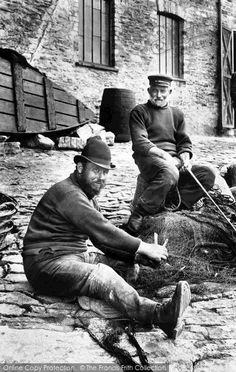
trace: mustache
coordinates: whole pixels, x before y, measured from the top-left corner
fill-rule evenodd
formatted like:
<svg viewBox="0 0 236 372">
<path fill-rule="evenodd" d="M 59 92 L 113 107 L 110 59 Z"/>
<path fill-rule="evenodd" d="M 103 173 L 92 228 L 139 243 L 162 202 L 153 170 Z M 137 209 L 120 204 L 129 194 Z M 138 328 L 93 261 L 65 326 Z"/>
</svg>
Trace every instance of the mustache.
<svg viewBox="0 0 236 372">
<path fill-rule="evenodd" d="M 104 183 L 106 182 L 99 182 L 95 183 L 101 188 L 104 188 L 106 184 Z"/>
<path fill-rule="evenodd" d="M 96 180 L 98 181 L 94 181 L 94 183 L 104 185 L 106 184 L 106 181 L 100 180 Z"/>
</svg>

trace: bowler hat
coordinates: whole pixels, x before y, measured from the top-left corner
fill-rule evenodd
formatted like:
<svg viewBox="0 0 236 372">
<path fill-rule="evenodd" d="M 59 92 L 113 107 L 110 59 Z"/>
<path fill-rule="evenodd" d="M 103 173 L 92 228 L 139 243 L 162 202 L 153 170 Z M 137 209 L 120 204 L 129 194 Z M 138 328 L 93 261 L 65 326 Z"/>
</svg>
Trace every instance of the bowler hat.
<svg viewBox="0 0 236 372">
<path fill-rule="evenodd" d="M 101 140 L 101 137 L 97 136 L 96 137 L 92 137 L 87 140 L 87 143 L 82 151 L 81 155 L 75 155 L 74 160 L 76 164 L 83 159 L 84 159 L 95 164 L 100 167 L 107 169 L 112 169 L 111 160 L 111 153 L 109 148 L 107 144 Z"/>
<path fill-rule="evenodd" d="M 173 79 L 171 76 L 158 74 L 156 75 L 152 75 L 148 76 L 149 82 L 151 87 L 152 86 L 157 86 L 166 87 L 170 87 L 171 83 Z"/>
</svg>

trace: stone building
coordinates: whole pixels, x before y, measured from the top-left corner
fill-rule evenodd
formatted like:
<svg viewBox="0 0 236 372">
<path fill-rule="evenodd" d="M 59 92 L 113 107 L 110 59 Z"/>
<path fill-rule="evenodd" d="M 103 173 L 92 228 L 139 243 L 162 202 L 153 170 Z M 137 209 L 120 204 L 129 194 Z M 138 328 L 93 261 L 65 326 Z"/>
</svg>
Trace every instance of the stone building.
<svg viewBox="0 0 236 372">
<path fill-rule="evenodd" d="M 236 67 L 236 56 L 233 60 L 233 51 L 236 47 L 236 7 L 235 0 L 64 0 L 2 0 L 0 6 L 0 47 L 14 49 L 25 56 L 29 63 L 46 73 L 48 77 L 84 102 L 93 110 L 99 110 L 103 90 L 110 87 L 131 89 L 135 92 L 137 104 L 147 99 L 147 75 L 153 73 L 171 73 L 175 78 L 172 104 L 177 105 L 183 110 L 191 133 L 208 135 L 230 131 L 234 133 L 235 124 L 230 93 L 230 78 Z"/>
</svg>

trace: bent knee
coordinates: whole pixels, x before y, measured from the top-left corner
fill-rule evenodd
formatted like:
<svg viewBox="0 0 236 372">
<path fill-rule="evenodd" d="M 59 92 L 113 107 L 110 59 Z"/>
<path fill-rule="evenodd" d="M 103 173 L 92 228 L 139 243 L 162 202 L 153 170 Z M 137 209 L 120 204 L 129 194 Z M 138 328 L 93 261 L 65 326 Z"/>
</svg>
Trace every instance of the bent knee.
<svg viewBox="0 0 236 372">
<path fill-rule="evenodd" d="M 196 171 L 198 179 L 200 180 L 205 187 L 205 188 L 209 189 L 213 187 L 214 185 L 217 173 L 217 170 L 211 165 L 200 165 Z"/>
<path fill-rule="evenodd" d="M 107 265 L 102 263 L 98 263 L 96 266 L 96 268 L 93 273 L 94 276 L 98 277 L 100 281 L 107 281 L 107 278 L 112 278 L 114 276 L 118 275 L 115 271 L 114 269 Z"/>
<path fill-rule="evenodd" d="M 205 175 L 206 181 L 210 188 L 211 187 L 213 186 L 215 182 L 216 176 L 217 171 L 216 170 L 213 166 L 209 165 L 208 166 L 204 166 L 205 168 Z"/>
<path fill-rule="evenodd" d="M 173 186 L 177 185 L 179 178 L 179 171 L 176 166 L 168 166 L 163 172 L 165 179 L 166 183 L 167 183 L 172 186 Z"/>
</svg>

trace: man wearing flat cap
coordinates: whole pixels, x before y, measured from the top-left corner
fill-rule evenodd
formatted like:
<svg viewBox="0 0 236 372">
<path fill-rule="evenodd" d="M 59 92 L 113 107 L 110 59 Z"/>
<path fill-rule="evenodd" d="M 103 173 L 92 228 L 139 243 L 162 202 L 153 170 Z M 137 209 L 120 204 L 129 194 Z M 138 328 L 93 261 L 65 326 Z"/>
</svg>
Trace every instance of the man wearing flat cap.
<svg viewBox="0 0 236 372">
<path fill-rule="evenodd" d="M 154 301 L 144 297 L 140 297 L 136 290 L 124 279 L 128 270 L 134 266 L 137 255 L 141 255 L 155 262 L 159 262 L 168 256 L 166 247 L 158 244 L 148 244 L 116 227 L 103 217 L 94 198 L 105 185 L 107 176 L 111 166 L 111 156 L 109 147 L 99 138 L 90 138 L 81 154 L 75 156 L 76 169 L 68 178 L 52 186 L 41 199 L 32 216 L 24 240 L 23 255 L 24 267 L 27 278 L 34 289 L 41 294 L 60 296 L 86 296 L 93 299 L 103 300 L 124 316 L 144 324 L 159 326 L 170 338 L 175 338 L 182 329 L 182 316 L 190 301 L 190 290 L 187 282 L 181 280 L 177 285 L 173 298 L 167 303 L 160 306 Z M 94 252 L 89 251 L 87 247 L 88 238 L 98 250 Z"/>
<path fill-rule="evenodd" d="M 164 75 L 152 75 L 148 77 L 150 86 L 148 87 L 149 99 L 147 103 L 137 105 L 132 111 L 130 117 L 130 128 L 133 147 L 133 157 L 140 171 L 141 180 L 145 186 L 137 200 L 125 230 L 136 236 L 142 224 L 143 217 L 147 215 L 154 215 L 164 209 L 168 199 L 175 198 L 175 205 L 187 209 L 191 209 L 194 203 L 198 201 L 204 194 L 202 190 L 192 178 L 186 169 L 191 169 L 194 174 L 208 191 L 213 185 L 215 180 L 215 171 L 207 165 L 191 165 L 190 160 L 192 157 L 192 143 L 186 131 L 186 127 L 183 112 L 177 108 L 169 106 L 168 101 L 171 91 L 171 87 L 172 77 Z"/>
</svg>

